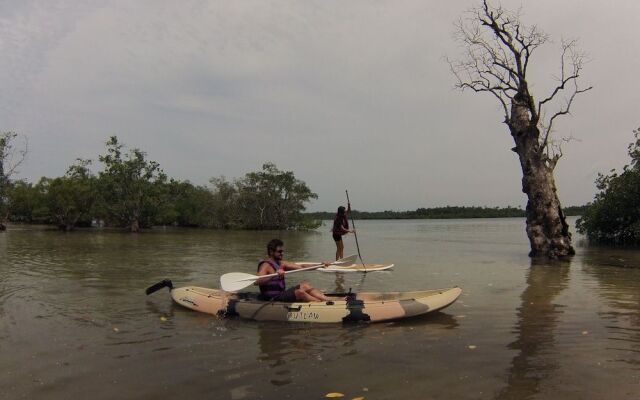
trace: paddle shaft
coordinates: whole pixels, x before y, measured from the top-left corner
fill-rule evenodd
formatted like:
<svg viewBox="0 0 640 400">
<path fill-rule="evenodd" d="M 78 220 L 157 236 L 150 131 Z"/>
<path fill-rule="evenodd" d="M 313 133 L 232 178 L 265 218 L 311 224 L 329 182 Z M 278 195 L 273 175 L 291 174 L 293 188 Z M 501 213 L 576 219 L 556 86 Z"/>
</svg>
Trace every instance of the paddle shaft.
<svg viewBox="0 0 640 400">
<path fill-rule="evenodd" d="M 324 265 L 325 264 L 322 263 L 308 267 L 293 270 L 285 271 L 284 270 L 284 274 L 299 272 L 307 270 L 317 269 L 324 266 Z M 257 275 L 251 278 L 247 278 L 238 280 L 239 281 L 244 281 L 255 280 L 265 278 L 278 276 L 280 274 L 276 273 L 265 275 L 259 276 Z"/>
<path fill-rule="evenodd" d="M 357 247 L 358 255 L 363 266 L 366 269 L 365 263 L 364 263 L 363 259 L 362 259 L 357 236 L 355 224 L 354 220 L 350 211 L 350 201 L 348 193 L 348 190 L 345 190 L 346 196 L 347 197 L 349 213 L 350 215 L 353 228 L 356 245 Z"/>
<path fill-rule="evenodd" d="M 270 278 L 278 275 L 277 273 L 260 276 L 237 272 L 233 272 L 222 275 L 220 279 L 221 288 L 225 291 L 230 292 L 235 292 L 253 284 L 256 281 L 263 278 Z M 355 254 L 348 257 L 340 259 L 328 265 L 340 265 L 350 263 L 352 264 L 357 258 Z M 315 269 L 322 267 L 325 263 L 312 264 L 310 267 L 301 268 L 283 272 L 288 273 L 298 272 Z"/>
<path fill-rule="evenodd" d="M 331 266 L 339 266 L 346 263 L 352 263 L 355 259 L 355 254 L 350 256 L 346 257 L 328 264 Z M 317 269 L 324 266 L 324 263 L 318 263 L 307 267 L 283 272 L 286 274 L 304 271 L 309 270 Z M 272 274 L 258 276 L 258 275 L 238 280 L 239 281 L 247 281 L 260 279 L 269 277 L 273 277 L 278 276 L 278 273 L 274 273 Z"/>
</svg>

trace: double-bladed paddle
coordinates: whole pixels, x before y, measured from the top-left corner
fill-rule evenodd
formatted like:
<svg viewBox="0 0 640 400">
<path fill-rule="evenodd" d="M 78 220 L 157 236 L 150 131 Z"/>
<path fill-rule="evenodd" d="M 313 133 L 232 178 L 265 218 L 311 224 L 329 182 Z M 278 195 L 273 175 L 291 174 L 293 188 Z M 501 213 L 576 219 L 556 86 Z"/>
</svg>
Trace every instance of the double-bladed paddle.
<svg viewBox="0 0 640 400">
<path fill-rule="evenodd" d="M 221 288 L 225 291 L 230 292 L 235 292 L 251 285 L 257 280 L 263 278 L 278 276 L 278 273 L 271 274 L 260 276 L 238 272 L 233 272 L 222 275 L 220 279 Z M 355 254 L 328 264 L 331 265 L 338 265 L 353 264 L 357 258 Z M 318 264 L 303 268 L 283 272 L 286 274 L 305 271 L 308 270 L 317 269 L 324 266 L 323 262 Z"/>
</svg>

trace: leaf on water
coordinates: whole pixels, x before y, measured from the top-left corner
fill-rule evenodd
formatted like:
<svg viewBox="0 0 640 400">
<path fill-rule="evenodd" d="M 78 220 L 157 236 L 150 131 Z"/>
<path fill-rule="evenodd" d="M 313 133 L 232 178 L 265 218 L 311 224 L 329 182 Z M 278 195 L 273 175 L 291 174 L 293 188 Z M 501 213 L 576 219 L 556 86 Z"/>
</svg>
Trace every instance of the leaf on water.
<svg viewBox="0 0 640 400">
<path fill-rule="evenodd" d="M 332 393 L 328 393 L 324 396 L 327 398 L 335 398 L 344 397 L 344 394 L 337 392 L 330 392 Z"/>
<path fill-rule="evenodd" d="M 470 345 L 467 347 L 471 350 L 477 349 L 476 348 L 477 346 L 475 345 Z"/>
<path fill-rule="evenodd" d="M 586 331 L 582 331 L 582 335 L 588 335 L 589 332 L 585 330 Z"/>
<path fill-rule="evenodd" d="M 363 396 L 358 397 L 352 398 L 352 400 L 365 400 L 365 397 Z"/>
<path fill-rule="evenodd" d="M 119 328 L 115 327 L 113 327 L 113 331 L 115 332 L 119 332 Z"/>
<path fill-rule="evenodd" d="M 165 316 L 161 316 L 160 319 L 160 320 L 164 322 L 168 320 L 167 319 Z"/>
</svg>

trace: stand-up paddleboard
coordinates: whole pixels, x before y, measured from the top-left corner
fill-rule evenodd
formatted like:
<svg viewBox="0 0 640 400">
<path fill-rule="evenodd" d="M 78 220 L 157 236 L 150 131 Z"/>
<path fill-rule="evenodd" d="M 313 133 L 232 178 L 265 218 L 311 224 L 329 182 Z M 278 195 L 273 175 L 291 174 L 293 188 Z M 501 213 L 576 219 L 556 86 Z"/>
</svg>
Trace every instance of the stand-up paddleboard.
<svg viewBox="0 0 640 400">
<path fill-rule="evenodd" d="M 348 265 L 332 265 L 328 267 L 322 268 L 317 269 L 317 271 L 329 273 L 345 273 L 362 272 L 360 273 L 383 271 L 388 270 L 394 267 L 394 264 L 384 265 L 386 264 L 354 264 Z M 303 266 L 312 265 L 316 263 L 308 262 L 296 262 L 296 264 Z"/>
<path fill-rule="evenodd" d="M 379 264 L 354 264 L 347 266 L 332 266 L 325 268 L 318 269 L 318 271 L 324 272 L 339 273 L 345 273 L 362 272 L 360 273 L 383 271 L 388 270 L 394 267 L 394 264 L 387 265 Z"/>
</svg>

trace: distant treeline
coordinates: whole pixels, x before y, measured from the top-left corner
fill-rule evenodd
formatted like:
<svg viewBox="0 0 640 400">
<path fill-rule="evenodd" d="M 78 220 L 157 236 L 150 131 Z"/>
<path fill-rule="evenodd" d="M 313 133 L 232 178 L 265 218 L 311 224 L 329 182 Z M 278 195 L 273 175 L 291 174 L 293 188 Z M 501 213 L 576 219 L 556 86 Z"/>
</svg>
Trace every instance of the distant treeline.
<svg viewBox="0 0 640 400">
<path fill-rule="evenodd" d="M 496 218 L 525 217 L 525 210 L 515 207 L 493 207 L 495 208 L 486 207 L 444 206 L 446 207 L 425 208 L 421 208 L 411 211 L 392 211 L 388 210 L 371 212 L 352 210 L 351 215 L 354 219 L 364 220 L 389 219 L 453 219 L 476 218 Z M 335 218 L 335 212 L 311 212 L 304 214 L 309 218 L 326 220 Z M 587 206 L 571 206 L 562 209 L 566 216 L 573 216 L 582 215 Z"/>
<path fill-rule="evenodd" d="M 60 230 L 69 231 L 77 227 L 100 226 L 123 228 L 133 232 L 159 225 L 164 225 L 226 229 L 313 229 L 322 223 L 301 214 L 308 202 L 317 197 L 303 181 L 296 179 L 292 171 L 281 171 L 272 163 L 265 163 L 260 171 L 250 172 L 243 177 L 229 181 L 222 177 L 210 179 L 210 186 L 201 186 L 167 177 L 157 162 L 148 160 L 145 152 L 135 149 L 127 151 L 114 135 L 107 142 L 106 152 L 97 158 L 103 167 L 95 174 L 90 168 L 91 160 L 78 159 L 62 177 L 43 177 L 36 183 L 8 180 L 0 161 L 0 226 L 7 220 L 16 223 L 56 225 Z M 14 138 L 5 134 L 5 138 Z"/>
</svg>

